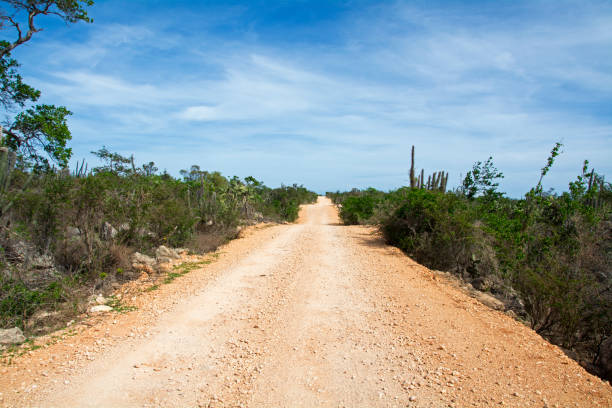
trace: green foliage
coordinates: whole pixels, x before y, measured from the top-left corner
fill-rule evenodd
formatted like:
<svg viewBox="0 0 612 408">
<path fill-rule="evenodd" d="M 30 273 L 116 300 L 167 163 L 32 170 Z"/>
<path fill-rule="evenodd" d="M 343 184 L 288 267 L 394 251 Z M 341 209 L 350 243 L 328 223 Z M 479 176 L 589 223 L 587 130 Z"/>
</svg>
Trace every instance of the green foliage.
<svg viewBox="0 0 612 408">
<path fill-rule="evenodd" d="M 38 105 L 17 115 L 14 122 L 6 132 L 5 145 L 17 153 L 23 167 L 31 167 L 38 171 L 50 169 L 51 165 L 49 161 L 41 152 L 45 152 L 46 156 L 61 167 L 66 167 L 73 151 L 67 147 L 67 143 L 72 137 L 67 125 L 67 116 L 72 114 L 64 107 L 56 107 L 52 105 Z"/>
<path fill-rule="evenodd" d="M 487 280 L 494 283 L 487 287 L 530 323 L 535 330 L 555 343 L 579 352 L 583 359 L 595 357 L 600 342 L 612 334 L 612 226 L 612 187 L 585 162 L 580 175 L 569 184 L 569 191 L 558 195 L 543 193 L 542 182 L 560 152 L 561 144 L 556 143 L 541 172 L 539 182 L 521 199 L 509 199 L 497 190 L 497 180 L 504 175 L 494 167 L 491 157 L 485 163 L 477 162 L 464 180 L 462 189 L 452 194 L 407 187 L 377 195 L 357 190 L 344 193 L 327 193 L 337 204 L 341 204 L 341 213 L 345 223 L 378 223 L 387 241 L 403 250 L 419 262 L 435 269 L 451 271 L 476 284 Z"/>
<path fill-rule="evenodd" d="M 340 217 L 345 224 L 362 224 L 367 223 L 374 215 L 375 208 L 384 195 L 384 193 L 370 187 L 369 189 L 361 191 L 353 191 L 352 194 L 345 197 L 341 200 Z"/>
<path fill-rule="evenodd" d="M 537 193 L 542 193 L 542 186 L 541 184 L 543 177 L 547 174 L 554 163 L 555 158 L 560 154 L 560 150 L 563 145 L 559 142 L 557 142 L 551 151 L 550 156 L 548 157 L 546 165 L 541 169 L 541 173 L 540 178 L 534 191 Z"/>
<path fill-rule="evenodd" d="M 21 76 L 16 72 L 19 65 L 17 61 L 5 55 L 0 60 L 0 104 L 7 110 L 15 106 L 24 107 L 27 102 L 33 102 L 37 101 L 41 92 L 24 83 Z M 0 47 L 6 46 L 0 42 Z"/>
<path fill-rule="evenodd" d="M 420 262 L 424 263 L 433 268 L 461 272 L 471 263 L 471 244 L 474 235 L 473 216 L 470 208 L 465 201 L 456 195 L 419 189 L 415 189 L 407 192 L 402 203 L 383 223 L 381 227 L 387 241 L 403 250 Z"/>
<path fill-rule="evenodd" d="M 468 199 L 472 199 L 479 194 L 483 195 L 486 199 L 493 200 L 501 197 L 504 194 L 497 191 L 499 184 L 496 180 L 504 178 L 503 174 L 496 168 L 495 168 L 491 157 L 489 157 L 485 163 L 479 161 L 474 164 L 472 170 L 468 171 L 462 183 L 462 190 Z"/>
<path fill-rule="evenodd" d="M 127 313 L 131 311 L 137 310 L 137 308 L 138 307 L 125 305 L 121 300 L 115 296 L 112 296 L 107 299 L 106 305 L 112 308 L 114 312 L 121 314 Z"/>
<path fill-rule="evenodd" d="M 52 307 L 56 304 L 66 300 L 65 290 L 62 282 L 53 282 L 39 289 L 30 289 L 24 283 L 0 274 L 0 327 L 11 327 L 16 326 L 23 327 L 28 318 L 41 308 Z"/>
<path fill-rule="evenodd" d="M 128 175 L 136 173 L 133 156 L 129 158 L 121 155 L 115 152 L 111 152 L 104 146 L 97 151 L 92 151 L 92 153 L 104 162 L 104 165 L 94 168 L 92 172 L 97 173 L 108 172 L 120 175 Z M 154 167 L 154 163 L 150 162 L 149 165 Z M 156 172 L 151 172 L 147 175 L 153 175 Z M 143 171 L 147 168 L 143 167 Z"/>
<path fill-rule="evenodd" d="M 299 205 L 305 203 L 311 203 L 316 202 L 317 194 L 308 190 L 302 186 L 294 185 L 292 186 L 285 186 L 267 191 L 262 191 L 262 203 L 271 207 L 272 211 L 276 212 L 282 219 L 292 222 L 298 218 Z M 267 213 L 270 213 L 270 208 L 263 210 Z"/>
<path fill-rule="evenodd" d="M 17 106 L 23 108 L 29 103 L 35 103 L 41 95 L 39 91 L 24 83 L 17 70 L 19 64 L 10 54 L 12 50 L 30 40 L 34 34 L 43 30 L 36 28 L 36 18 L 41 15 L 58 17 L 67 23 L 75 23 L 79 21 L 92 22 L 87 13 L 87 7 L 94 5 L 92 0 L 3 0 L 7 8 L 0 9 L 0 30 L 13 29 L 17 39 L 11 42 L 4 40 L 0 41 L 0 104 L 7 111 Z M 52 166 L 49 160 L 63 168 L 67 165 L 71 155 L 71 150 L 66 143 L 72 138 L 66 122 L 66 117 L 72 113 L 65 108 L 51 105 L 36 105 L 17 115 L 14 120 L 0 136 L 0 144 L 9 148 L 18 155 L 19 167 L 42 171 L 47 170 Z"/>
<path fill-rule="evenodd" d="M 189 244 L 193 237 L 211 236 L 214 242 L 236 236 L 236 226 L 268 220 L 292 221 L 297 218 L 299 205 L 316 200 L 316 194 L 296 185 L 272 189 L 253 178 L 227 178 L 216 172 L 203 171 L 195 165 L 180 180 L 165 173 L 156 175 L 152 161 L 140 168 L 135 166 L 133 157 L 127 158 L 104 148 L 96 152 L 106 163 L 89 173 L 83 172 L 84 162 L 72 175 L 69 171 L 49 169 L 38 172 L 13 169 L 8 148 L 0 148 L 0 261 L 5 266 L 0 297 L 2 318 L 0 325 L 16 324 L 21 326 L 34 311 L 58 302 L 67 302 L 67 296 L 53 297 L 53 290 L 66 285 L 54 286 L 69 277 L 75 282 L 76 290 L 84 285 L 99 289 L 117 280 L 122 281 L 131 278 L 129 256 L 134 251 L 150 253 L 159 245 L 181 247 Z M 45 272 L 30 270 L 25 258 L 44 256 L 52 260 L 52 267 Z M 178 273 L 188 271 L 194 265 L 185 265 Z M 23 255 L 24 247 L 28 252 L 28 256 Z M 30 276 L 25 281 L 19 276 Z"/>
</svg>

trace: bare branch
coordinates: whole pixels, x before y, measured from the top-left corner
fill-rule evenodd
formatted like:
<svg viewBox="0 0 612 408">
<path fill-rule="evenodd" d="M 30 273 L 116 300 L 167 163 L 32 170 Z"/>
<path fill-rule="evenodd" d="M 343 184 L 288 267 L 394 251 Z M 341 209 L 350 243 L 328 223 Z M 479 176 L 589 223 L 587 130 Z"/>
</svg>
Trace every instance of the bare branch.
<svg viewBox="0 0 612 408">
<path fill-rule="evenodd" d="M 70 23 L 74 23 L 80 20 L 88 22 L 92 21 L 87 15 L 85 7 L 93 5 L 93 1 L 89 0 L 77 0 L 73 2 L 64 2 L 56 0 L 37 0 L 31 1 L 5 0 L 15 9 L 15 15 L 11 16 L 7 14 L 0 17 L 3 21 L 9 21 L 13 27 L 17 30 L 18 38 L 13 42 L 3 42 L 3 46 L 0 49 L 0 58 L 5 56 L 18 46 L 30 40 L 34 34 L 43 30 L 35 27 L 35 18 L 39 15 L 55 15 Z M 21 11 L 26 12 L 28 29 L 24 36 L 21 26 L 14 17 Z M 55 5 L 57 10 L 53 9 Z"/>
</svg>

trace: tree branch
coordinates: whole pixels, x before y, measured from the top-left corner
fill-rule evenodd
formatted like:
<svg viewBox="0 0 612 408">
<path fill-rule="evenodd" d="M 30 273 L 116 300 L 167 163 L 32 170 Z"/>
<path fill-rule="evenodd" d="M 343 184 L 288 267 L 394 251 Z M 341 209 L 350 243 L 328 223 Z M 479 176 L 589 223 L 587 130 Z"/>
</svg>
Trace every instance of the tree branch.
<svg viewBox="0 0 612 408">
<path fill-rule="evenodd" d="M 87 15 L 85 7 L 93 5 L 93 0 L 59 1 L 61 0 L 31 0 L 27 1 L 11 0 L 4 0 L 13 6 L 14 12 L 13 16 L 6 15 L 0 17 L 3 20 L 8 21 L 17 29 L 18 38 L 13 42 L 3 41 L 0 50 L 0 58 L 5 56 L 18 46 L 30 40 L 35 33 L 43 30 L 35 27 L 35 16 L 42 15 L 56 15 L 68 23 L 75 23 L 80 20 L 87 22 L 93 21 Z M 27 20 L 28 29 L 24 36 L 22 29 L 19 24 L 14 18 L 20 12 L 25 12 L 28 16 Z"/>
</svg>

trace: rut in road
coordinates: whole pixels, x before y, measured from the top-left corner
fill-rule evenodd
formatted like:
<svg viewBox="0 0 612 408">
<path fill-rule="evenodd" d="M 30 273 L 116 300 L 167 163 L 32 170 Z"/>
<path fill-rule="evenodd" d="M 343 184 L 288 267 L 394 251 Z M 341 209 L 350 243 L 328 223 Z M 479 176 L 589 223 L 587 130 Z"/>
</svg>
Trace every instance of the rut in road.
<svg viewBox="0 0 612 408">
<path fill-rule="evenodd" d="M 589 374 L 533 332 L 502 313 L 492 311 L 394 249 L 383 244 L 373 228 L 340 226 L 336 209 L 328 199 L 320 197 L 318 203 L 302 208 L 300 223 L 261 229 L 225 246 L 218 262 L 180 279 L 162 295 L 150 298 L 151 306 L 135 312 L 122 323 L 101 322 L 93 339 L 80 334 L 69 343 L 24 357 L 0 382 L 4 406 L 80 407 L 394 407 L 535 406 L 612 406 L 611 387 Z M 70 348 L 78 350 L 108 338 L 107 346 L 81 360 L 71 355 Z M 8 391 L 28 374 L 37 385 L 16 394 Z M 37 362 L 52 372 L 43 377 Z M 137 329 L 124 336 L 128 324 Z"/>
</svg>

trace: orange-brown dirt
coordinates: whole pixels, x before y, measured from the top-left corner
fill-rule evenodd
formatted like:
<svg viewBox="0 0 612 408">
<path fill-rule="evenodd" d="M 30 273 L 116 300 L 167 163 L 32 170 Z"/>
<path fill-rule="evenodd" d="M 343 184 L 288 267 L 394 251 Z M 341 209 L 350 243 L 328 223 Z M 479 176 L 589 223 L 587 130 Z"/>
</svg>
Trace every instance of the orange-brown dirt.
<svg viewBox="0 0 612 408">
<path fill-rule="evenodd" d="M 372 227 L 339 225 L 336 208 L 324 197 L 316 204 L 303 207 L 298 224 L 248 228 L 241 237 L 220 248 L 216 261 L 156 289 L 131 296 L 127 287 L 118 290 L 137 310 L 124 314 L 113 313 L 87 318 L 56 339 L 48 337 L 37 340 L 43 347 L 14 359 L 11 365 L 0 366 L 0 406 L 9 407 L 472 407 L 502 406 L 521 407 L 612 407 L 612 387 L 586 371 L 530 329 L 502 313 L 490 309 L 392 247 L 386 246 Z"/>
</svg>

